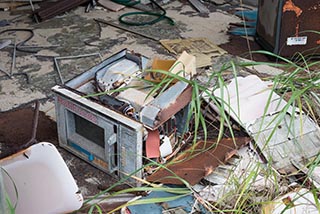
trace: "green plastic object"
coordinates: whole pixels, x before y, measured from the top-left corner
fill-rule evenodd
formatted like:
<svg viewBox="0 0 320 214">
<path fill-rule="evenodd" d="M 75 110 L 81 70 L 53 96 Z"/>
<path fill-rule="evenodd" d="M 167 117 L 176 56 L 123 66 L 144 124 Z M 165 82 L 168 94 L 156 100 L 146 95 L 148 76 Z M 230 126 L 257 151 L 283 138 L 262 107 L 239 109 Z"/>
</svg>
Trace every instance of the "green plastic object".
<svg viewBox="0 0 320 214">
<path fill-rule="evenodd" d="M 150 11 L 132 12 L 126 13 L 120 16 L 119 18 L 119 22 L 128 25 L 133 26 L 137 26 L 152 25 L 160 21 L 164 20 L 168 20 L 170 25 L 174 25 L 175 23 L 173 19 L 167 16 L 166 15 L 166 11 L 157 3 L 153 0 L 150 0 L 151 3 L 157 6 L 160 10 L 159 12 Z M 132 21 L 126 20 L 126 18 L 134 16 L 140 16 L 138 15 L 145 16 L 150 16 L 155 18 L 153 20 L 141 22 L 137 21 Z M 126 0 L 111 0 L 114 2 L 127 6 L 133 6 L 140 3 L 140 0 L 136 1 Z"/>
</svg>

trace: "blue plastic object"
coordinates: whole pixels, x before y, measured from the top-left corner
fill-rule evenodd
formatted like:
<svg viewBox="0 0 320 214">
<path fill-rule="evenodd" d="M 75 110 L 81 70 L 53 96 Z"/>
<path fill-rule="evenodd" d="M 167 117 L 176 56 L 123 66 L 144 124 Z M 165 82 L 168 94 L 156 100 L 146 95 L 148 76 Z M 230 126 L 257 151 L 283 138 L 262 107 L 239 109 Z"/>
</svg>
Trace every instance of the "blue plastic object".
<svg viewBox="0 0 320 214">
<path fill-rule="evenodd" d="M 161 205 L 154 203 L 150 204 L 145 204 L 129 206 L 128 209 L 130 210 L 131 214 L 162 214 L 163 208 Z M 187 213 L 190 213 L 195 202 L 195 198 L 191 195 L 188 195 L 175 200 L 165 202 L 169 209 L 172 208 L 180 207 L 184 209 Z M 177 196 L 176 194 L 160 191 L 153 191 L 147 196 L 140 199 L 162 198 L 166 198 L 170 197 Z"/>
<path fill-rule="evenodd" d="M 229 30 L 228 29 L 228 33 L 235 35 L 242 36 L 255 36 L 256 32 L 256 28 L 246 28 L 236 27 L 234 28 L 233 28 Z"/>
<path fill-rule="evenodd" d="M 242 11 L 236 11 L 234 14 L 239 17 L 242 18 L 244 17 L 246 20 L 257 20 L 257 16 L 258 12 L 257 10 L 244 10 Z"/>
</svg>

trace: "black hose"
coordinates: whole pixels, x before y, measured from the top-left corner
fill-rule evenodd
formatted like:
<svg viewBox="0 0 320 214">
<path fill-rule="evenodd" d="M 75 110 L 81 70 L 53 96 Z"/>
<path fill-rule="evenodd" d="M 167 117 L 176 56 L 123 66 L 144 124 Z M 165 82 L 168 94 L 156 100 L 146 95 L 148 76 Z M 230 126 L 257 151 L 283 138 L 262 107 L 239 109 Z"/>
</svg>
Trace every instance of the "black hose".
<svg viewBox="0 0 320 214">
<path fill-rule="evenodd" d="M 38 51 L 34 51 L 22 49 L 18 46 L 22 46 L 31 39 L 33 38 L 34 34 L 33 30 L 31 29 L 24 29 L 18 28 L 16 29 L 7 29 L 0 32 L 0 34 L 2 34 L 8 32 L 22 32 L 20 31 L 25 32 L 29 32 L 30 34 L 28 38 L 23 41 L 19 42 L 16 46 L 16 50 L 18 51 L 30 53 L 35 53 Z"/>
<path fill-rule="evenodd" d="M 160 13 L 146 11 L 138 12 L 132 12 L 126 13 L 120 16 L 119 18 L 119 22 L 124 24 L 134 26 L 138 26 L 151 25 L 156 23 L 162 20 L 166 19 L 168 20 L 170 25 L 174 25 L 175 23 L 173 19 L 167 16 L 166 15 L 166 11 L 157 3 L 153 0 L 150 0 L 151 3 L 155 5 L 160 9 Z M 151 16 L 156 17 L 150 21 L 141 22 L 131 21 L 130 21 L 124 19 L 130 16 L 136 16 L 138 15 L 147 16 Z M 132 6 L 137 4 L 140 3 L 140 0 L 138 1 L 124 0 L 111 0 L 114 2 L 128 6 Z"/>
</svg>

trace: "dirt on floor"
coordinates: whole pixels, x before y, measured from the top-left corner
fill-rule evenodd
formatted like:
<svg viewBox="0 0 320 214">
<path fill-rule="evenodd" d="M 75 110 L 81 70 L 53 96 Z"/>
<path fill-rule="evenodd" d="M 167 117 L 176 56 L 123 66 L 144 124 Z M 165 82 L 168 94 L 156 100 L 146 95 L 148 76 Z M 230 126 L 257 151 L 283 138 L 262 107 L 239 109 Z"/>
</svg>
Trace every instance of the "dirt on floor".
<svg viewBox="0 0 320 214">
<path fill-rule="evenodd" d="M 28 145 L 27 144 L 32 137 L 33 126 L 33 122 L 35 111 L 34 105 L 31 104 L 12 110 L 4 112 L 0 112 L 0 159 L 16 153 L 37 142 L 48 142 L 54 144 L 58 149 L 75 179 L 84 197 L 89 196 L 93 196 L 117 181 L 115 178 L 97 169 L 70 153 L 64 149 L 59 147 L 58 142 L 57 126 L 56 122 L 51 119 L 43 112 L 39 111 L 38 124 L 36 131 L 36 141 Z"/>
<path fill-rule="evenodd" d="M 35 110 L 32 106 L 21 107 L 16 109 L 5 112 L 0 112 L 0 149 L 0 158 L 3 158 L 13 154 L 25 148 L 26 144 L 31 140 L 32 136 L 33 126 L 33 122 Z M 58 138 L 57 134 L 57 130 L 56 123 L 47 116 L 43 112 L 39 112 L 38 125 L 36 135 L 36 139 L 39 143 L 44 141 L 56 143 Z"/>
</svg>

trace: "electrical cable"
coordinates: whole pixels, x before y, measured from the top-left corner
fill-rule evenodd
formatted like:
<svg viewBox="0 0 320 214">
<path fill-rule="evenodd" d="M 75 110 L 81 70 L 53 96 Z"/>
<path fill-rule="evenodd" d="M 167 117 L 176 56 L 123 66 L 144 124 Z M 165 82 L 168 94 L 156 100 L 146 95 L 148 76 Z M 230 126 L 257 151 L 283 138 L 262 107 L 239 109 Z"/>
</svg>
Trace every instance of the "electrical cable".
<svg viewBox="0 0 320 214">
<path fill-rule="evenodd" d="M 151 3 L 155 5 L 160 9 L 160 13 L 153 12 L 149 11 L 133 12 L 126 13 L 120 16 L 119 18 L 119 22 L 127 25 L 134 26 L 138 26 L 151 25 L 156 23 L 162 20 L 166 19 L 168 20 L 170 25 L 175 25 L 175 23 L 173 19 L 167 16 L 166 15 L 166 10 L 164 9 L 157 3 L 153 0 L 150 0 Z M 127 18 L 131 16 L 136 16 L 138 15 L 147 16 L 151 16 L 156 17 L 150 21 L 140 22 L 136 21 L 132 21 L 124 20 Z M 133 6 L 141 2 L 139 1 L 141 0 L 136 1 L 126 0 L 111 0 L 114 2 L 125 5 L 126 6 Z"/>
<path fill-rule="evenodd" d="M 32 39 L 34 35 L 34 33 L 32 29 L 16 28 L 18 29 L 7 29 L 0 32 L 0 34 L 2 34 L 8 32 L 29 32 L 30 34 L 28 38 L 23 41 L 22 41 L 17 44 L 16 45 L 16 50 L 18 51 L 30 53 L 36 53 L 36 51 L 28 50 L 20 48 L 20 46 L 26 45 L 25 44 L 25 43 Z"/>
</svg>

